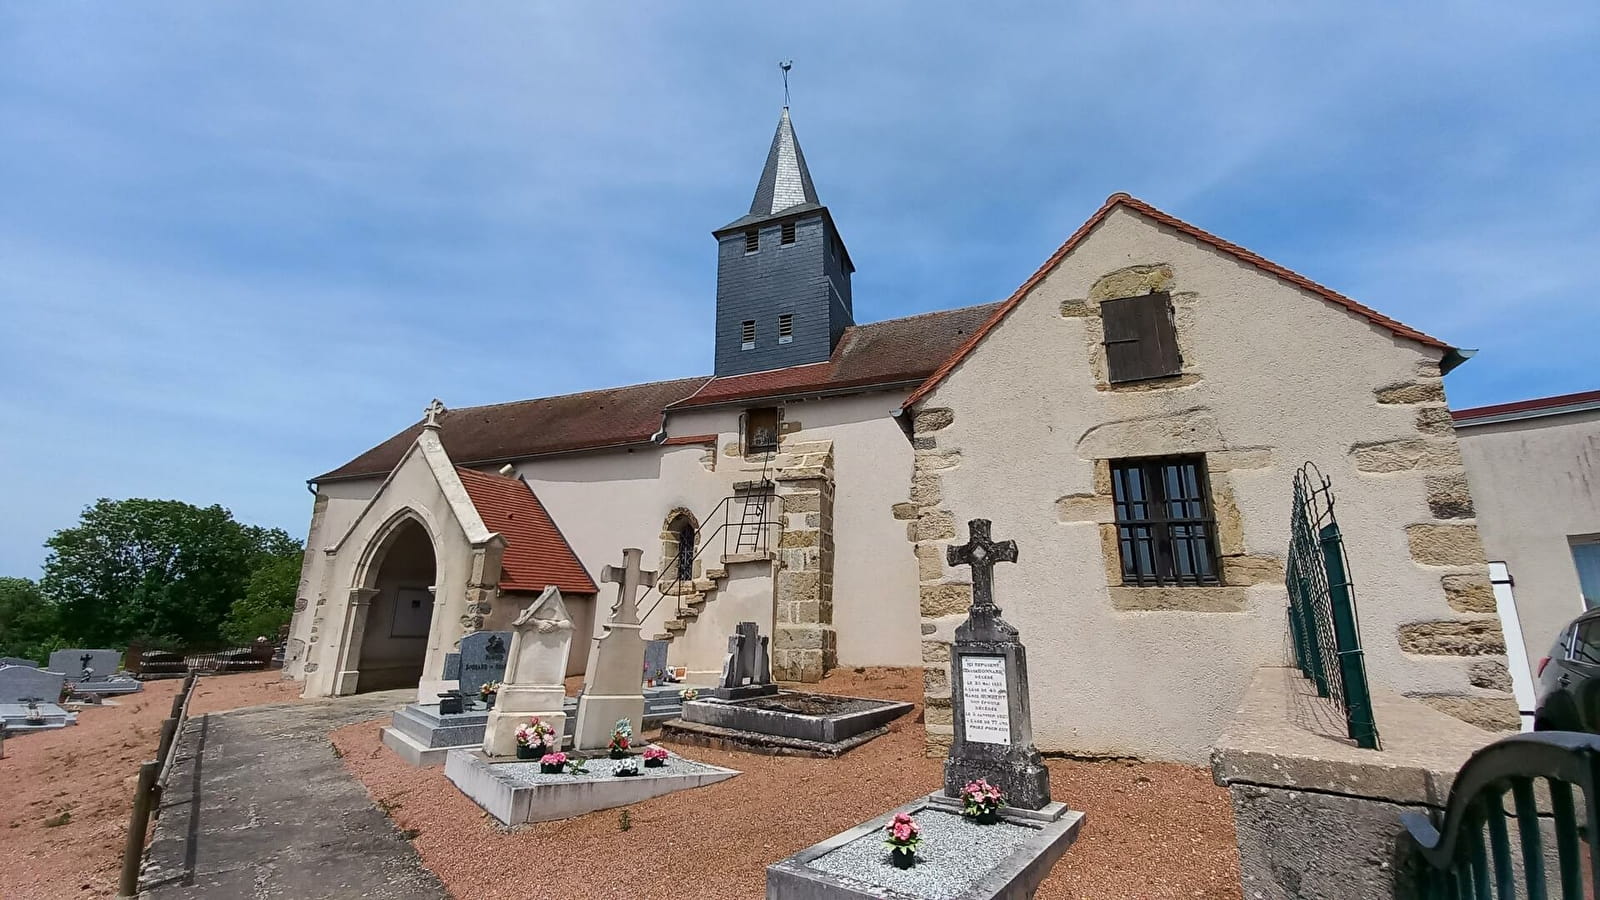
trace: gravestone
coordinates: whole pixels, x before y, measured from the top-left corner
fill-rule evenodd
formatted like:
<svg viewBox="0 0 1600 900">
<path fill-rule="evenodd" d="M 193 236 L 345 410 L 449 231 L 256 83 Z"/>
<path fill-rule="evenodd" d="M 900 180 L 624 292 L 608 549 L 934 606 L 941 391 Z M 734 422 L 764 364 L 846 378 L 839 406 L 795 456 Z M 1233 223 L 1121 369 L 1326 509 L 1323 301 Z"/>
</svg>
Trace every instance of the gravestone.
<svg viewBox="0 0 1600 900">
<path fill-rule="evenodd" d="M 583 691 L 579 700 L 574 747 L 580 750 L 604 748 L 609 741 L 617 720 L 629 719 L 636 734 L 643 729 L 644 699 L 641 677 L 645 653 L 637 607 L 637 590 L 654 585 L 656 573 L 639 568 L 643 550 L 627 547 L 622 568 L 606 565 L 602 571 L 602 581 L 618 584 L 618 598 L 601 635 L 594 639 L 588 662 Z"/>
<path fill-rule="evenodd" d="M 470 700 L 476 699 L 481 686 L 485 683 L 503 681 L 512 633 L 503 631 L 479 631 L 463 637 L 460 643 L 460 669 L 458 690 Z"/>
<path fill-rule="evenodd" d="M 460 678 L 461 670 L 461 654 L 457 652 L 445 654 L 442 680 L 449 681 L 456 681 Z"/>
<path fill-rule="evenodd" d="M 35 661 L 31 659 L 25 659 L 17 657 L 0 657 L 0 666 L 12 665 L 39 668 L 39 664 Z"/>
<path fill-rule="evenodd" d="M 1033 743 L 1025 649 L 1016 628 L 1003 620 L 993 598 L 993 567 L 998 562 L 1017 562 L 1015 541 L 991 541 L 989 520 L 970 520 L 968 544 L 946 548 L 950 566 L 968 565 L 972 571 L 973 599 L 966 621 L 957 627 L 951 653 L 951 682 L 954 735 L 945 768 L 944 796 L 957 799 L 964 785 L 981 777 L 1001 789 L 1009 806 L 1038 811 L 1051 803 L 1048 770 Z"/>
<path fill-rule="evenodd" d="M 119 651 L 106 649 L 64 649 L 51 652 L 47 669 L 65 674 L 71 681 L 100 681 L 107 680 L 118 672 L 122 655 Z M 86 678 L 82 675 L 87 668 L 92 674 Z"/>
<path fill-rule="evenodd" d="M 561 734 L 565 731 L 565 696 L 564 681 L 574 626 L 557 587 L 549 586 L 514 622 L 508 662 L 495 707 L 489 712 L 482 749 L 490 756 L 511 756 L 517 751 L 515 730 L 534 716 Z"/>
<path fill-rule="evenodd" d="M 759 635 L 759 626 L 753 622 L 741 622 L 736 627 L 735 633 L 729 637 L 728 648 L 718 685 L 704 693 L 708 696 L 724 699 L 745 699 L 776 694 L 778 689 L 771 679 L 767 637 Z"/>
<path fill-rule="evenodd" d="M 658 685 L 666 682 L 668 671 L 668 642 L 660 640 L 651 640 L 646 642 L 643 675 L 646 681 L 652 680 Z"/>
<path fill-rule="evenodd" d="M 0 669 L 0 703 L 14 704 L 36 699 L 52 704 L 59 700 L 67 676 L 61 673 L 27 666 L 7 666 Z"/>
</svg>

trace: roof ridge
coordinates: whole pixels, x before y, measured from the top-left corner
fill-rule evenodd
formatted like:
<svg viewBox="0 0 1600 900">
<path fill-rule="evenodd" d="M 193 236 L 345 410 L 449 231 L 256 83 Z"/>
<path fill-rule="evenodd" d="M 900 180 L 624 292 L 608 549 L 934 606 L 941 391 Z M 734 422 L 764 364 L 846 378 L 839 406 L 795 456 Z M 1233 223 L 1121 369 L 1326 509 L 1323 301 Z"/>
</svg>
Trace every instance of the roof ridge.
<svg viewBox="0 0 1600 900">
<path fill-rule="evenodd" d="M 701 375 L 686 377 L 604 387 L 562 394 L 550 395 L 463 407 L 455 407 L 447 408 L 446 413 L 487 409 L 553 400 L 581 397 L 590 394 L 603 393 L 670 384 L 678 382 L 690 382 L 703 379 L 710 380 L 717 376 Z"/>
<path fill-rule="evenodd" d="M 1115 192 L 1052 253 L 1000 306 L 985 322 L 902 402 L 902 409 L 908 409 L 932 391 L 1028 294 L 1118 206 L 1122 206 L 1212 247 L 1385 327 L 1397 335 L 1450 352 L 1456 348 L 1439 339 L 1406 325 L 1294 271 L 1163 211 L 1125 192 Z"/>
<path fill-rule="evenodd" d="M 1001 299 L 952 308 L 926 311 L 909 315 L 863 323 L 853 323 L 847 330 L 861 327 L 907 321 L 920 318 L 974 310 L 986 306 L 992 306 L 1005 302 Z"/>
</svg>

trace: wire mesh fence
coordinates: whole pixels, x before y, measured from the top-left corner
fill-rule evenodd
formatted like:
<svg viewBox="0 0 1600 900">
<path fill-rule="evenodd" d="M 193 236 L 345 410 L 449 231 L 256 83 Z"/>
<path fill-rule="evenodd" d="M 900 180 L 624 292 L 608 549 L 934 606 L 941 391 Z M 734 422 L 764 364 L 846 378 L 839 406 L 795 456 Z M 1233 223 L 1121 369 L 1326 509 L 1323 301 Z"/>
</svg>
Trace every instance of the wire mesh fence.
<svg viewBox="0 0 1600 900">
<path fill-rule="evenodd" d="M 1289 621 L 1296 662 L 1303 674 L 1316 686 L 1318 696 L 1328 699 L 1343 712 L 1349 737 L 1362 748 L 1379 749 L 1380 743 L 1371 703 L 1360 641 L 1353 582 L 1342 536 L 1335 514 L 1331 482 L 1309 461 L 1295 473 L 1291 536 L 1286 576 L 1289 599 Z"/>
</svg>

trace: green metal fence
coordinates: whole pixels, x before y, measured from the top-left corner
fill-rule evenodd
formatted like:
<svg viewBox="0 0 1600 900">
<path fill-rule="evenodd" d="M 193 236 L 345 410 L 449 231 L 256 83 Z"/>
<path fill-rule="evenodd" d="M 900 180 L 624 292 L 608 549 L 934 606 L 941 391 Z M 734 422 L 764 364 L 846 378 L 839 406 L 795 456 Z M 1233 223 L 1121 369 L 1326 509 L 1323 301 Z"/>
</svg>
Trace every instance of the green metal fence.
<svg viewBox="0 0 1600 900">
<path fill-rule="evenodd" d="M 1506 737 L 1476 752 L 1456 775 L 1443 814 L 1408 813 L 1401 817 L 1419 870 L 1414 898 L 1458 900 L 1488 900 L 1492 897 L 1546 900 L 1556 884 L 1563 900 L 1595 897 L 1595 873 L 1600 870 L 1600 851 L 1594 842 L 1600 833 L 1600 813 L 1595 806 L 1600 778 L 1600 736 L 1568 732 L 1539 732 Z"/>
<path fill-rule="evenodd" d="M 1319 696 L 1330 700 L 1344 712 L 1349 737 L 1363 748 L 1378 749 L 1380 744 L 1365 673 L 1353 587 L 1340 529 L 1334 514 L 1334 497 L 1329 480 L 1309 461 L 1296 474 L 1294 481 L 1294 506 L 1291 519 L 1292 532 L 1286 576 L 1289 599 L 1289 622 L 1297 666 L 1315 685 Z"/>
</svg>

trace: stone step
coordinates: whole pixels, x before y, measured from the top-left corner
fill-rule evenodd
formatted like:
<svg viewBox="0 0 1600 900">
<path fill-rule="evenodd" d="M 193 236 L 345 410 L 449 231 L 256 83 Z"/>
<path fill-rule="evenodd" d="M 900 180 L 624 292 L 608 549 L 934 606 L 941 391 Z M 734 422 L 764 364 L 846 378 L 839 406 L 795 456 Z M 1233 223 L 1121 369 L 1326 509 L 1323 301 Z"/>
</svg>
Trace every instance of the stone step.
<svg viewBox="0 0 1600 900">
<path fill-rule="evenodd" d="M 720 581 L 727 578 L 727 571 L 724 569 L 709 569 L 704 572 L 705 579 L 713 581 Z"/>
<path fill-rule="evenodd" d="M 679 620 L 691 620 L 698 617 L 700 613 L 700 609 L 690 608 L 679 609 L 677 615 Z"/>
<path fill-rule="evenodd" d="M 680 619 L 673 619 L 668 621 L 664 624 L 664 628 L 669 632 L 681 633 L 687 629 L 687 622 Z"/>
<path fill-rule="evenodd" d="M 746 563 L 761 562 L 769 562 L 776 558 L 775 551 L 748 551 L 722 555 L 722 562 L 724 566 Z"/>
<path fill-rule="evenodd" d="M 674 639 L 676 635 L 672 633 L 660 633 L 651 637 L 650 640 L 670 642 Z"/>
</svg>

